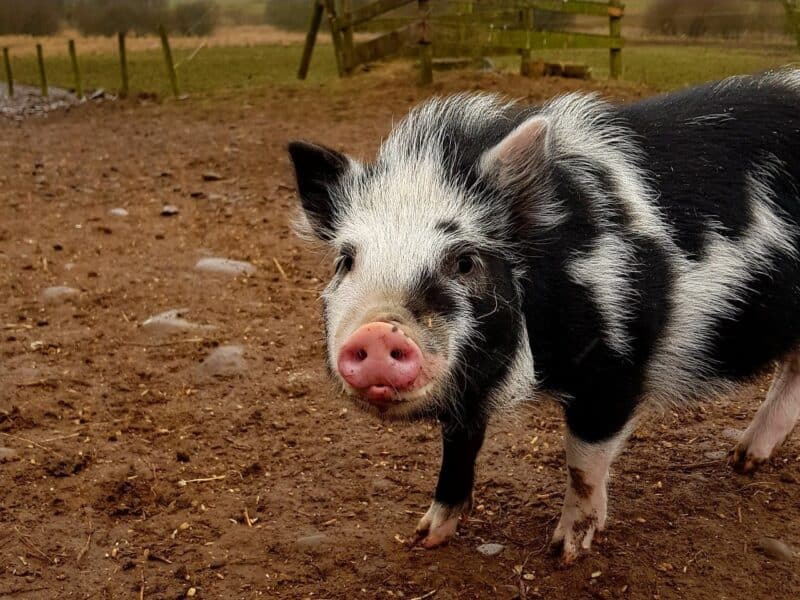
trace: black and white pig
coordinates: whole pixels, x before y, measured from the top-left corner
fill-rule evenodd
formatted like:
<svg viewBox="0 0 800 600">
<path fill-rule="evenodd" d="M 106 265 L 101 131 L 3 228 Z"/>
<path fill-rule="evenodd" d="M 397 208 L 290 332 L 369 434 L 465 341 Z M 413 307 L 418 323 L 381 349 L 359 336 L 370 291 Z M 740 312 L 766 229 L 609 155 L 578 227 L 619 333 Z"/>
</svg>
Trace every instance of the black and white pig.
<svg viewBox="0 0 800 600">
<path fill-rule="evenodd" d="M 491 414 L 548 395 L 562 403 L 566 420 L 567 491 L 553 542 L 569 563 L 606 527 L 608 471 L 646 404 L 682 402 L 720 393 L 778 361 L 777 374 L 765 401 L 736 447 L 731 461 L 740 472 L 754 471 L 791 432 L 800 410 L 800 71 L 786 70 L 735 78 L 618 107 L 591 95 L 568 94 L 529 108 L 491 95 L 461 95 L 428 101 L 411 112 L 383 143 L 375 163 L 363 164 L 336 151 L 301 141 L 289 144 L 302 206 L 301 226 L 335 252 L 335 271 L 322 296 L 328 363 L 333 378 L 357 405 L 384 419 L 439 419 L 443 440 L 442 465 L 432 504 L 417 526 L 417 540 L 430 549 L 449 540 L 471 502 L 475 463 Z"/>
</svg>

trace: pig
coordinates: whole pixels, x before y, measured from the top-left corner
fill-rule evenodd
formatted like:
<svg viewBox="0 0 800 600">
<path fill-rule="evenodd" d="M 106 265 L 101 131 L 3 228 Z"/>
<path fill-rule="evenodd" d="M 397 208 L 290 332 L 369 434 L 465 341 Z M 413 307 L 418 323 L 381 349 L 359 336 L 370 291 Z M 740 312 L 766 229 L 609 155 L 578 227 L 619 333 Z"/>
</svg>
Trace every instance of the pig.
<svg viewBox="0 0 800 600">
<path fill-rule="evenodd" d="M 733 78 L 619 106 L 591 94 L 570 93 L 533 107 L 484 93 L 430 99 L 412 110 L 384 141 L 374 162 L 364 163 L 329 148 L 299 140 L 288 144 L 300 202 L 299 231 L 323 243 L 334 255 L 333 274 L 321 297 L 328 370 L 344 395 L 361 408 L 385 420 L 437 420 L 441 425 L 443 459 L 431 506 L 416 526 L 416 541 L 428 549 L 448 542 L 471 505 L 476 460 L 490 419 L 524 403 L 554 397 L 565 415 L 566 493 L 551 543 L 566 564 L 575 560 L 606 527 L 608 470 L 648 406 L 684 405 L 725 392 L 777 364 L 775 377 L 765 400 L 731 454 L 736 471 L 752 474 L 791 432 L 800 410 L 800 73 L 789 69 Z"/>
</svg>

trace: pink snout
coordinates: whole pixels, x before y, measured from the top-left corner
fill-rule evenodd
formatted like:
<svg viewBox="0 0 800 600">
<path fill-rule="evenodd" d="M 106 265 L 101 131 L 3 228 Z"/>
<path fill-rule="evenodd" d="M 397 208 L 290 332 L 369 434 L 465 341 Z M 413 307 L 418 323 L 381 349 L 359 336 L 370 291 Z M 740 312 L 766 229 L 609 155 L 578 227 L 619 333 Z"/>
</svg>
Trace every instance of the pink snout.
<svg viewBox="0 0 800 600">
<path fill-rule="evenodd" d="M 371 322 L 360 327 L 347 339 L 340 351 L 337 364 L 338 371 L 345 381 L 363 393 L 368 401 L 379 404 L 390 400 L 395 397 L 397 392 L 408 390 L 419 384 L 422 368 L 422 354 L 417 344 L 395 325 L 384 322 Z"/>
</svg>

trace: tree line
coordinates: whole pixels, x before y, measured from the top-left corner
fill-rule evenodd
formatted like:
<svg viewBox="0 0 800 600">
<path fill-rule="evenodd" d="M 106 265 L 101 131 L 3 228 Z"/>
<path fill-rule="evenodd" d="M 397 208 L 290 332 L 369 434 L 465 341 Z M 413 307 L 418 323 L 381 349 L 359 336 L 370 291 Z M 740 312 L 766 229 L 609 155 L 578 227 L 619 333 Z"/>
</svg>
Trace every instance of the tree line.
<svg viewBox="0 0 800 600">
<path fill-rule="evenodd" d="M 0 34 L 50 35 L 56 33 L 65 25 L 73 26 L 86 35 L 113 35 L 121 31 L 141 34 L 154 32 L 160 24 L 184 35 L 206 35 L 212 32 L 218 21 L 219 12 L 217 4 L 212 0 L 190 0 L 174 3 L 162 0 L 0 0 Z"/>
<path fill-rule="evenodd" d="M 647 31 L 654 34 L 674 36 L 699 37 L 710 35 L 728 38 L 738 38 L 742 33 L 753 32 L 763 33 L 768 32 L 779 33 L 785 31 L 788 26 L 782 0 L 655 0 L 648 8 L 644 15 L 644 25 Z"/>
<path fill-rule="evenodd" d="M 87 35 L 112 35 L 121 30 L 140 34 L 153 33 L 160 23 L 173 31 L 186 35 L 209 35 L 220 21 L 220 7 L 215 0 L 0 0 L 0 34 L 14 34 L 47 35 L 55 33 L 66 24 Z M 787 27 L 781 0 L 652 0 L 641 17 L 645 28 L 650 34 L 692 37 L 712 35 L 734 38 L 746 32 L 782 32 Z M 308 25 L 313 0 L 261 0 L 263 8 L 263 22 L 285 29 L 304 30 Z M 534 20 L 538 29 L 561 29 L 570 24 L 571 16 L 538 10 Z M 259 0 L 228 1 L 225 6 L 226 14 L 232 15 L 246 4 L 258 6 Z M 433 0 L 433 12 L 453 12 L 453 2 Z M 502 5 L 502 0 L 475 0 L 477 11 L 481 6 Z M 412 16 L 417 9 L 413 3 L 397 11 L 398 15 Z M 352 0 L 352 5 L 356 8 L 376 0 Z"/>
</svg>

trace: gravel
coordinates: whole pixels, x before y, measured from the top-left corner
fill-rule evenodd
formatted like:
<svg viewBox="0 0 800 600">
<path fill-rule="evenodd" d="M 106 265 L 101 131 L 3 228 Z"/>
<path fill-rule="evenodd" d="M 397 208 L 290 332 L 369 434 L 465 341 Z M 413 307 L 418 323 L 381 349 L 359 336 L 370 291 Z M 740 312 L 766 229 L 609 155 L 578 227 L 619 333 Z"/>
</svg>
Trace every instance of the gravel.
<svg viewBox="0 0 800 600">
<path fill-rule="evenodd" d="M 48 88 L 49 96 L 43 98 L 38 87 L 15 84 L 13 97 L 9 97 L 6 81 L 0 81 L 0 117 L 16 120 L 32 117 L 43 116 L 52 111 L 61 110 L 90 101 L 98 102 L 115 98 L 100 90 L 96 91 L 87 98 L 80 99 L 67 90 L 53 87 Z"/>
</svg>

